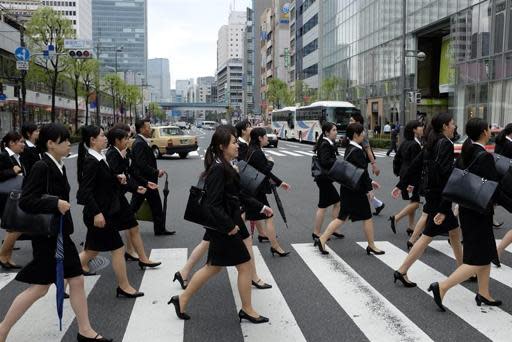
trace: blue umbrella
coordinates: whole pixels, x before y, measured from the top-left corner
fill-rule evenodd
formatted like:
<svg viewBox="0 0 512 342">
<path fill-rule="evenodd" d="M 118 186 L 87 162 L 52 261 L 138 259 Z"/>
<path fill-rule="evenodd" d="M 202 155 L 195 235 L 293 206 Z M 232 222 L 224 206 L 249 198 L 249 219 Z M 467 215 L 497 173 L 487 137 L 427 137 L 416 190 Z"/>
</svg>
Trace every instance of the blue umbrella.
<svg viewBox="0 0 512 342">
<path fill-rule="evenodd" d="M 55 255 L 56 263 L 56 277 L 55 281 L 56 289 L 56 296 L 57 312 L 59 319 L 59 323 L 60 331 L 62 331 L 63 304 L 64 302 L 64 267 L 63 263 L 64 259 L 63 233 L 63 221 L 64 216 L 62 214 L 60 217 L 60 224 L 59 231 L 58 235 Z"/>
</svg>

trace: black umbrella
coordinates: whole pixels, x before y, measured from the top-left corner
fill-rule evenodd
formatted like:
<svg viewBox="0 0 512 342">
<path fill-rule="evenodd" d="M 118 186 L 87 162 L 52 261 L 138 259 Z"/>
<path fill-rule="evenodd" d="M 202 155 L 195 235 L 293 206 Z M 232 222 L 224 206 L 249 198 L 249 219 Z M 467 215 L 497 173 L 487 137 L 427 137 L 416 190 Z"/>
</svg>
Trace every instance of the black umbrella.
<svg viewBox="0 0 512 342">
<path fill-rule="evenodd" d="M 274 195 L 278 209 L 282 218 L 287 228 L 289 228 L 287 222 L 287 220 L 283 205 L 283 204 L 278 194 L 276 186 L 272 182 L 271 187 L 272 191 Z"/>
<path fill-rule="evenodd" d="M 163 192 L 164 196 L 163 205 L 163 225 L 165 228 L 166 221 L 167 203 L 167 199 L 170 192 L 169 188 L 168 175 L 166 171 L 165 174 L 165 178 L 166 176 Z"/>
</svg>

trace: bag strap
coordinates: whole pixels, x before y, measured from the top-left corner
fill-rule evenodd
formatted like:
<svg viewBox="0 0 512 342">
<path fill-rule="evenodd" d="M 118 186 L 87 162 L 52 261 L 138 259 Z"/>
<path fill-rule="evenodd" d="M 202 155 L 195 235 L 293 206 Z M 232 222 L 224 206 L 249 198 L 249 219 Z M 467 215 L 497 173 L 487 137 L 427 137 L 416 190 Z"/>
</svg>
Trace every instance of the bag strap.
<svg viewBox="0 0 512 342">
<path fill-rule="evenodd" d="M 477 160 L 485 154 L 485 152 L 483 151 L 481 151 L 477 153 L 476 158 L 475 156 L 473 160 L 464 170 L 464 171 L 469 172 L 469 169 L 474 165 Z"/>
<path fill-rule="evenodd" d="M 344 160 L 347 160 L 349 157 L 354 151 L 354 150 L 358 148 L 359 147 L 354 146 L 354 147 L 345 157 L 344 155 Z"/>
<path fill-rule="evenodd" d="M 253 151 L 250 155 L 246 162 L 245 166 L 243 167 L 243 171 L 245 171 L 245 170 L 248 166 L 251 159 L 253 155 L 256 151 Z"/>
</svg>

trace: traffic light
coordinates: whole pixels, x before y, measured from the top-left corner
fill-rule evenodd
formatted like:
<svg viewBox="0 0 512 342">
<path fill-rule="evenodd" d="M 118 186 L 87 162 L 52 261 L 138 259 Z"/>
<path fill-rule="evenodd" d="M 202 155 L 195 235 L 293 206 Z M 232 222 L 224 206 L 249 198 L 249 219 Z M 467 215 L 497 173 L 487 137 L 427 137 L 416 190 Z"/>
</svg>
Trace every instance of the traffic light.
<svg viewBox="0 0 512 342">
<path fill-rule="evenodd" d="M 92 58 L 92 51 L 88 49 L 78 49 L 76 50 L 69 50 L 68 53 L 71 58 L 78 59 L 87 59 Z"/>
<path fill-rule="evenodd" d="M 415 103 L 417 104 L 421 104 L 422 98 L 421 94 L 420 92 L 416 92 L 415 95 Z"/>
</svg>

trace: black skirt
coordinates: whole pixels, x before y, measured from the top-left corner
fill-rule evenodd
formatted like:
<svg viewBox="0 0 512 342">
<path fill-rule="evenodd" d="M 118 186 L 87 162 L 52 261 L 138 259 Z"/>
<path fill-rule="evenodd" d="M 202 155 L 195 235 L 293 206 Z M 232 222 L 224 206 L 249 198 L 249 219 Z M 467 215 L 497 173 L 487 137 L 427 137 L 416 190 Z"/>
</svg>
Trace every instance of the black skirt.
<svg viewBox="0 0 512 342">
<path fill-rule="evenodd" d="M 341 196 L 340 204 L 341 206 L 338 218 L 343 221 L 350 219 L 352 222 L 368 220 L 372 218 L 372 211 L 370 203 L 368 197 L 367 193 L 359 192 L 351 190 L 342 186 L 340 189 L 340 198 Z"/>
<path fill-rule="evenodd" d="M 115 225 L 116 229 L 119 231 L 127 230 L 138 226 L 138 223 L 132 210 L 125 196 L 121 196 L 120 201 L 121 210 L 111 219 L 114 221 L 113 225 Z"/>
<path fill-rule="evenodd" d="M 497 255 L 496 243 L 493 231 L 493 213 L 483 214 L 478 213 L 463 207 L 460 207 L 459 214 L 463 239 L 464 243 L 463 248 L 463 263 L 469 265 L 480 266 L 489 265 L 492 259 L 494 259 Z"/>
<path fill-rule="evenodd" d="M 57 241 L 57 237 L 32 237 L 33 260 L 28 264 L 17 274 L 15 279 L 21 282 L 30 284 L 47 285 L 54 284 L 56 277 L 56 268 L 55 253 Z M 78 252 L 74 243 L 69 235 L 63 235 L 64 253 L 64 278 L 67 279 L 83 275 Z"/>
<path fill-rule="evenodd" d="M 339 202 L 340 202 L 340 196 L 335 187 L 331 181 L 322 179 L 319 179 L 315 181 L 319 189 L 319 197 L 318 208 L 323 209 L 327 208 Z"/>
<path fill-rule="evenodd" d="M 441 225 L 435 225 L 434 219 L 437 213 L 428 213 L 427 219 L 426 226 L 423 232 L 424 235 L 431 237 L 448 234 L 450 231 L 459 227 L 459 223 L 457 218 L 454 215 L 452 211 L 451 211 L 446 215 L 445 219 Z"/>
<path fill-rule="evenodd" d="M 420 198 L 419 191 L 418 187 L 415 187 L 411 195 L 408 191 L 404 190 L 401 191 L 402 199 L 407 201 L 407 200 L 411 202 L 412 203 L 418 203 L 420 202 Z"/>
<path fill-rule="evenodd" d="M 85 249 L 100 252 L 112 251 L 121 248 L 124 244 L 117 227 L 121 226 L 123 222 L 118 222 L 119 215 L 115 215 L 110 217 L 105 217 L 106 225 L 104 228 L 99 228 L 94 226 L 94 220 L 84 218 L 84 222 L 87 228 L 87 232 L 85 245 Z"/>
<path fill-rule="evenodd" d="M 265 214 L 255 210 L 249 207 L 246 211 L 246 220 L 253 221 L 257 221 L 269 219 L 269 218 L 273 216 L 267 217 Z M 270 207 L 270 205 L 268 201 L 266 193 L 262 191 L 260 191 L 255 197 L 259 202 L 268 207 Z"/>
<path fill-rule="evenodd" d="M 243 240 L 250 236 L 246 227 L 241 218 L 236 224 L 239 226 L 240 230 L 237 234 L 231 236 L 223 233 L 219 233 L 213 230 L 207 230 L 205 234 L 204 240 L 210 241 L 208 252 L 208 256 L 207 263 L 214 266 L 235 266 L 246 262 L 250 260 L 250 255 Z"/>
</svg>

